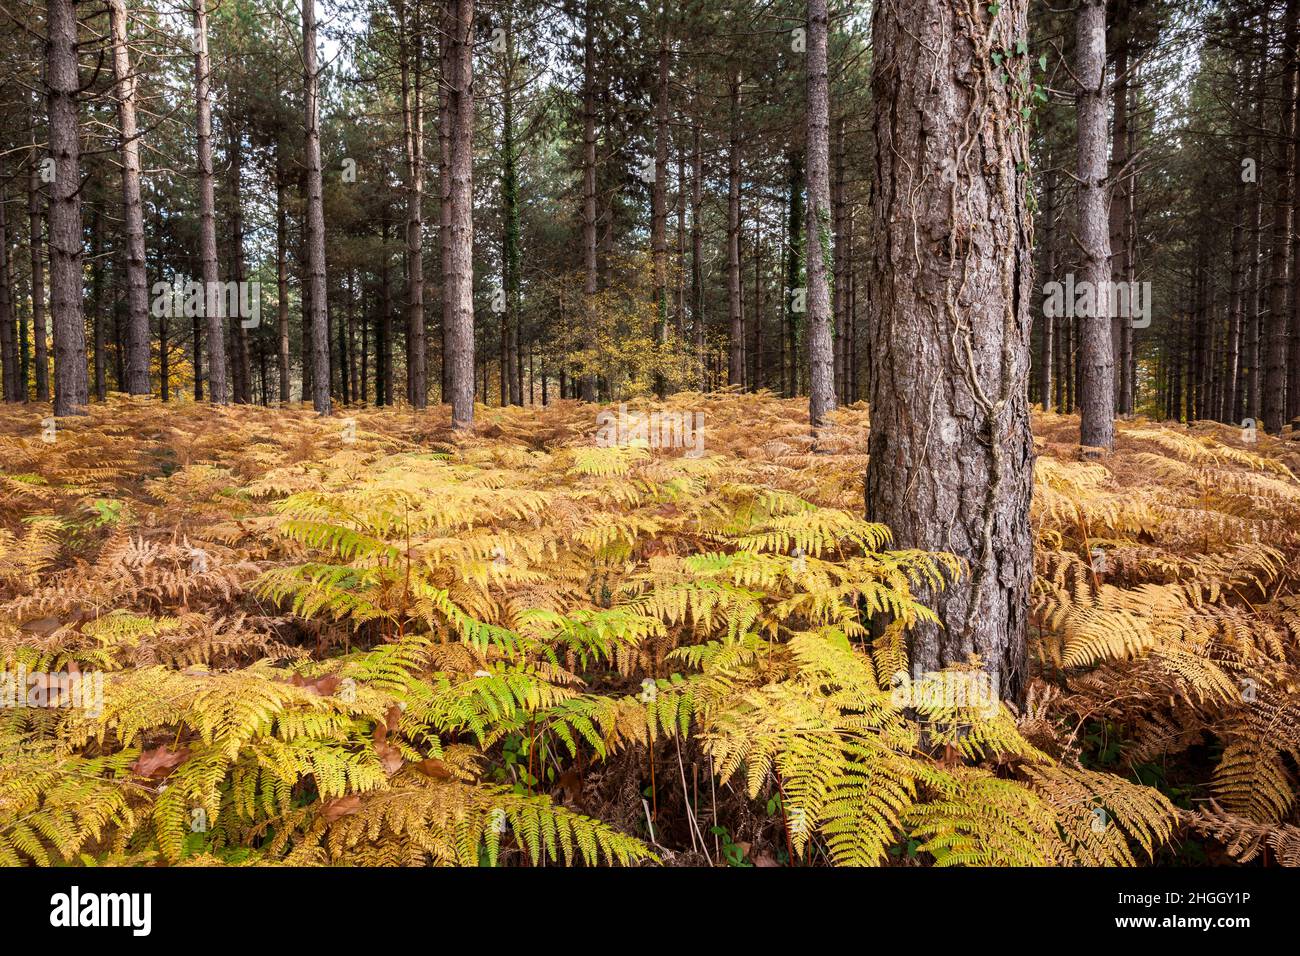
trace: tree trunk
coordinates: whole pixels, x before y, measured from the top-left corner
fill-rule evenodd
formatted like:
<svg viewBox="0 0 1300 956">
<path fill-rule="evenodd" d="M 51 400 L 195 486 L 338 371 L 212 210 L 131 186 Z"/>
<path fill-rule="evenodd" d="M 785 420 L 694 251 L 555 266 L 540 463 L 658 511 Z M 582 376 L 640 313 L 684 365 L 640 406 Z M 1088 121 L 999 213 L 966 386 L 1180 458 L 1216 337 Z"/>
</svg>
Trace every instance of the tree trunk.
<svg viewBox="0 0 1300 956">
<path fill-rule="evenodd" d="M 1056 317 L 1047 315 L 1044 308 L 1041 318 L 1039 373 L 1039 397 L 1045 411 L 1053 411 L 1053 375 Z M 1056 271 L 1054 237 L 1056 214 L 1056 172 L 1051 168 L 1052 160 L 1050 153 L 1047 160 L 1048 169 L 1045 175 L 1043 210 L 1044 232 L 1042 243 L 1044 251 L 1044 277 L 1046 281 L 1054 281 Z"/>
<path fill-rule="evenodd" d="M 1002 83 L 990 50 L 1010 47 L 1026 34 L 1027 0 L 1004 1 L 994 18 L 980 5 L 972 18 L 942 0 L 916 0 L 908 4 L 879 4 L 874 11 L 873 125 L 879 186 L 873 190 L 868 304 L 871 421 L 866 496 L 868 518 L 892 528 L 896 547 L 952 552 L 969 564 L 968 572 L 942 590 L 922 585 L 918 594 L 937 614 L 940 624 L 916 624 L 911 635 L 912 665 L 926 672 L 962 662 L 976 653 L 1003 697 L 1019 700 L 1024 686 L 1028 608 L 1032 576 L 1032 535 L 1029 518 L 1033 457 L 1027 398 L 1032 272 L 1027 195 L 1028 141 L 1016 88 Z"/>
<path fill-rule="evenodd" d="M 834 358 L 828 277 L 831 248 L 831 218 L 829 176 L 829 96 L 827 70 L 827 42 L 828 16 L 826 0 L 807 0 L 807 182 L 808 196 L 807 219 L 807 343 L 810 397 L 810 421 L 814 427 L 823 424 L 826 414 L 837 408 L 833 367 Z"/>
<path fill-rule="evenodd" d="M 1300 106 L 1297 100 L 1300 90 L 1296 88 L 1300 81 L 1300 39 L 1293 28 L 1289 48 L 1290 68 L 1287 74 L 1290 78 L 1284 89 L 1284 96 L 1290 96 L 1283 109 L 1290 111 L 1292 133 L 1289 145 L 1290 158 L 1292 211 L 1291 216 L 1291 293 L 1288 329 L 1285 419 L 1295 424 L 1300 417 L 1300 241 L 1295 234 L 1296 223 L 1300 223 L 1300 213 L 1296 213 L 1296 205 L 1300 198 Z"/>
<path fill-rule="evenodd" d="M 740 152 L 740 75 L 733 72 L 730 79 L 730 128 L 728 158 L 728 221 L 727 234 L 728 268 L 729 346 L 728 385 L 743 385 L 743 315 L 741 308 L 740 230 L 740 181 L 741 175 Z"/>
<path fill-rule="evenodd" d="M 1077 96 L 1078 155 L 1078 240 L 1082 257 L 1081 276 L 1098 294 L 1093 295 L 1093 308 L 1075 317 L 1079 323 L 1082 356 L 1081 405 L 1081 444 L 1088 448 L 1110 450 L 1114 442 L 1115 382 L 1109 295 L 1099 294 L 1109 287 L 1111 257 L 1107 213 L 1107 153 L 1105 0 L 1081 0 L 1077 15 L 1076 74 L 1080 87 Z"/>
<path fill-rule="evenodd" d="M 208 356 L 208 389 L 210 402 L 225 405 L 229 400 L 227 377 L 227 365 L 222 310 L 213 307 L 219 295 L 213 171 L 210 90 L 210 64 L 208 50 L 206 0 L 197 0 L 194 10 L 195 83 L 200 212 L 200 255 L 206 319 L 206 345 Z"/>
<path fill-rule="evenodd" d="M 692 136 L 691 235 L 691 320 L 695 346 L 695 354 L 699 367 L 698 389 L 702 392 L 707 388 L 705 361 L 706 337 L 703 280 L 703 229 L 701 221 L 703 198 L 703 165 L 701 145 L 701 132 L 698 124 L 693 124 Z"/>
<path fill-rule="evenodd" d="M 242 138 L 232 119 L 227 119 L 228 136 L 230 205 L 230 267 L 231 279 L 240 286 L 247 280 L 244 247 L 242 187 Z M 231 326 L 235 347 L 233 359 L 233 398 L 237 403 L 246 404 L 252 403 L 252 389 L 248 333 L 243 321 L 246 317 L 240 314 L 232 318 Z"/>
<path fill-rule="evenodd" d="M 92 354 L 94 395 L 98 402 L 105 402 L 107 395 L 105 368 L 105 319 L 103 313 L 103 283 L 106 267 L 103 261 L 103 242 L 100 211 L 92 206 L 90 230 L 91 236 L 91 324 L 93 333 Z"/>
<path fill-rule="evenodd" d="M 762 387 L 764 369 L 762 360 L 763 346 L 763 300 L 762 277 L 763 262 L 762 247 L 762 205 L 760 200 L 755 202 L 753 218 L 754 222 L 753 240 L 754 260 L 754 288 L 753 324 L 750 349 L 749 376 L 749 391 L 758 392 Z"/>
<path fill-rule="evenodd" d="M 788 156 L 789 171 L 788 188 L 788 236 L 786 246 L 787 265 L 786 288 L 786 332 L 784 348 L 788 362 L 788 376 L 785 396 L 792 398 L 800 393 L 798 342 L 800 335 L 799 315 L 806 309 L 806 289 L 803 285 L 803 248 L 802 227 L 804 218 L 802 189 L 803 185 L 802 159 L 798 153 L 792 149 Z"/>
<path fill-rule="evenodd" d="M 1115 77 L 1112 87 L 1112 109 L 1110 166 L 1108 199 L 1109 203 L 1110 279 L 1117 284 L 1127 280 L 1126 245 L 1128 201 L 1125 169 L 1128 159 L 1128 0 L 1115 0 L 1111 32 L 1113 40 Z M 1127 365 L 1123 358 L 1124 324 L 1131 322 L 1131 317 L 1112 315 L 1110 321 L 1113 364 L 1113 395 L 1116 414 L 1125 414 L 1124 399 L 1127 388 Z"/>
<path fill-rule="evenodd" d="M 77 21 L 73 0 L 47 0 L 46 90 L 50 152 L 54 160 L 54 178 L 50 184 L 49 233 L 50 263 L 50 310 L 52 314 L 55 361 L 54 414 L 59 417 L 83 413 L 89 397 L 82 290 L 83 274 L 80 147 L 77 103 L 80 87 L 77 54 Z"/>
<path fill-rule="evenodd" d="M 14 286 L 9 253 L 9 235 L 6 211 L 7 199 L 4 189 L 0 189 L 0 373 L 3 379 L 3 400 L 7 402 L 20 402 L 26 399 L 26 380 L 21 376 L 15 325 Z"/>
<path fill-rule="evenodd" d="M 277 353 L 278 395 L 280 403 L 288 403 L 290 399 L 290 339 L 288 273 L 288 231 L 285 177 L 279 145 L 277 143 L 276 208 L 276 265 L 277 287 Z"/>
<path fill-rule="evenodd" d="M 848 293 L 847 268 L 847 231 L 844 138 L 845 120 L 841 116 L 835 123 L 834 150 L 834 182 L 832 187 L 833 253 L 832 290 L 832 316 L 834 328 L 835 361 L 834 372 L 837 401 L 846 404 L 850 402 L 848 354 L 849 350 L 847 313 Z"/>
<path fill-rule="evenodd" d="M 123 225 L 126 241 L 127 322 L 126 349 L 126 390 L 131 394 L 150 394 L 150 351 L 146 261 L 140 181 L 141 169 L 135 99 L 136 79 L 131 69 L 128 46 L 126 0 L 109 0 L 115 91 L 121 141 L 120 149 L 122 168 Z"/>
<path fill-rule="evenodd" d="M 1271 265 L 1271 291 L 1264 362 L 1265 378 L 1262 392 L 1263 422 L 1266 431 L 1275 435 L 1281 430 L 1286 409 L 1288 330 L 1288 264 L 1290 259 L 1294 176 L 1296 163 L 1295 130 L 1295 99 L 1297 72 L 1297 16 L 1300 0 L 1287 0 L 1285 16 L 1284 59 L 1281 89 L 1282 104 L 1276 172 Z"/>
<path fill-rule="evenodd" d="M 582 238 L 584 261 L 584 315 L 583 343 L 589 353 L 594 349 L 597 322 L 595 297 L 598 291 L 596 177 L 596 154 L 595 29 L 594 0 L 584 0 L 584 65 L 582 103 L 583 125 L 583 152 L 582 156 L 583 194 Z M 580 396 L 583 401 L 592 402 L 596 401 L 596 375 L 592 363 L 595 357 L 589 354 L 583 369 L 580 385 Z"/>
<path fill-rule="evenodd" d="M 1239 174 L 1234 188 L 1233 219 L 1231 234 L 1229 284 L 1228 326 L 1224 396 L 1221 411 L 1221 419 L 1227 421 L 1239 421 L 1240 357 L 1239 353 L 1243 323 L 1243 274 L 1245 267 L 1244 226 L 1242 220 L 1245 210 L 1245 184 Z"/>
<path fill-rule="evenodd" d="M 381 312 L 379 332 L 378 356 L 383 368 L 377 387 L 377 397 L 381 392 L 383 397 L 382 404 L 392 406 L 394 401 L 393 342 L 392 303 L 393 302 L 390 257 L 388 246 L 389 223 L 386 210 L 382 231 L 382 252 L 380 264 Z"/>
<path fill-rule="evenodd" d="M 36 398 L 40 402 L 50 401 L 48 339 L 46 322 L 45 299 L 43 220 L 39 171 L 40 161 L 36 146 L 33 120 L 33 140 L 28 185 L 29 242 Z"/>
<path fill-rule="evenodd" d="M 474 29 L 472 0 L 453 0 L 450 22 L 452 28 L 448 62 L 452 72 L 443 82 L 449 84 L 450 126 L 449 252 L 444 280 L 444 321 L 446 332 L 449 394 L 453 428 L 464 429 L 472 428 L 474 407 L 474 354 L 472 177 L 474 105 L 472 54 Z"/>
<path fill-rule="evenodd" d="M 330 415 L 332 407 L 330 393 L 330 354 L 327 306 L 325 250 L 319 118 L 319 72 L 317 66 L 315 0 L 302 0 L 305 121 L 305 156 L 307 187 L 307 270 L 310 288 L 310 314 L 313 366 L 313 406 L 318 415 Z"/>
<path fill-rule="evenodd" d="M 519 325 L 522 305 L 521 284 L 522 259 L 517 165 L 518 153 L 514 123 L 513 84 L 515 80 L 516 64 L 511 16 L 507 15 L 505 21 L 505 72 L 503 82 L 502 172 L 501 185 L 503 216 L 503 245 L 502 249 L 504 313 L 502 373 L 504 386 L 504 398 L 514 405 L 522 405 L 522 380 L 519 351 Z"/>
<path fill-rule="evenodd" d="M 422 250 L 424 173 L 423 90 L 421 81 L 424 38 L 422 27 L 408 19 L 405 3 L 399 1 L 399 64 L 401 76 L 406 192 L 405 256 L 407 365 L 407 399 L 414 409 L 424 409 L 427 405 L 428 385 L 425 334 L 423 257 Z M 419 20 L 419 2 L 413 20 Z"/>
<path fill-rule="evenodd" d="M 1260 365 L 1261 307 L 1265 290 L 1263 280 L 1263 265 L 1261 244 L 1263 225 L 1263 191 L 1258 181 L 1251 185 L 1251 200 L 1247 223 L 1250 231 L 1249 262 L 1249 290 L 1246 301 L 1243 364 L 1243 393 L 1238 418 L 1256 421 L 1260 418 Z M 1267 80 L 1266 55 L 1269 39 L 1269 17 L 1261 13 L 1261 44 L 1256 61 L 1254 131 L 1255 157 L 1263 157 L 1265 129 L 1265 95 Z M 1244 174 L 1238 169 L 1238 179 Z"/>
<path fill-rule="evenodd" d="M 668 23 L 666 0 L 661 0 L 654 119 L 654 181 L 652 185 L 652 221 L 651 236 L 653 283 L 653 293 L 656 311 L 656 341 L 662 346 L 668 338 L 669 309 L 668 300 L 667 195 L 669 168 L 669 73 L 670 61 Z M 656 394 L 661 398 L 666 394 L 666 383 L 661 369 L 656 371 L 655 382 Z"/>
</svg>

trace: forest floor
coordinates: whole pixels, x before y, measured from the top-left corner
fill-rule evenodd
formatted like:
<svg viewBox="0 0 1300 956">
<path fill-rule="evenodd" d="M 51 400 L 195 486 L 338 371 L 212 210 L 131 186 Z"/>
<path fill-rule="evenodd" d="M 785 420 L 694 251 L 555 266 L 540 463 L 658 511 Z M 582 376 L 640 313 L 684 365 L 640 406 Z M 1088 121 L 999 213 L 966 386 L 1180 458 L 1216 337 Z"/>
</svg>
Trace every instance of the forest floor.
<svg viewBox="0 0 1300 956">
<path fill-rule="evenodd" d="M 866 645 L 858 608 L 914 614 L 908 584 L 950 569 L 911 552 L 887 560 L 879 529 L 861 521 L 869 413 L 863 405 L 840 410 L 813 450 L 805 401 L 722 393 L 632 404 L 626 415 L 654 411 L 689 441 L 696 411 L 705 415 L 701 455 L 680 448 L 596 447 L 601 409 L 566 400 L 543 408 L 479 408 L 473 435 L 453 434 L 446 410 L 343 409 L 324 421 L 308 411 L 113 400 L 48 428 L 41 407 L 0 408 L 0 664 L 34 673 L 104 674 L 102 700 L 81 715 L 65 708 L 8 706 L 0 718 L 0 862 L 112 861 L 477 862 L 556 858 L 772 865 L 829 862 L 1300 862 L 1295 800 L 1300 710 L 1300 442 L 1221 426 L 1120 422 L 1115 453 L 1102 461 L 1079 460 L 1076 416 L 1034 414 L 1036 569 L 1028 704 L 926 753 L 897 708 L 882 736 L 900 759 L 873 788 L 899 788 L 882 806 L 844 808 L 842 771 L 863 753 L 810 751 L 788 729 L 814 717 L 841 731 L 887 697 L 906 651 Z M 990 836 L 984 814 L 1024 813 L 1025 827 Z M 817 633 L 850 656 L 831 659 L 806 644 Z"/>
</svg>

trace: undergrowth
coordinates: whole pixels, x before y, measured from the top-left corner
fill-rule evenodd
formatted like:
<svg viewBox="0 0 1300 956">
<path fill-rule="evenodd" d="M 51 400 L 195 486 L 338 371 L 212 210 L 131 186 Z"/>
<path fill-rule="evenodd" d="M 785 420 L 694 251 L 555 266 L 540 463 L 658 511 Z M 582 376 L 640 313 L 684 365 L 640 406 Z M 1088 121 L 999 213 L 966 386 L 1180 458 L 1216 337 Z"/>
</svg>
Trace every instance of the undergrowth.
<svg viewBox="0 0 1300 956">
<path fill-rule="evenodd" d="M 1035 673 L 1023 708 L 980 700 L 978 661 L 934 675 L 909 674 L 907 628 L 930 615 L 912 590 L 962 574 L 956 558 L 894 548 L 888 529 L 861 520 L 868 411 L 844 408 L 813 447 L 803 401 L 725 394 L 680 394 L 657 408 L 705 413 L 705 455 L 595 444 L 597 408 L 566 400 L 545 408 L 479 409 L 473 436 L 453 434 L 445 411 L 353 410 L 323 421 L 303 409 L 219 408 L 114 399 L 48 433 L 36 408 L 0 408 L 0 662 L 9 674 L 103 673 L 103 706 L 62 707 L 57 686 L 0 711 L 0 863 L 344 864 L 1133 865 L 1182 858 L 1300 863 L 1296 779 L 1300 726 L 1300 500 L 1293 443 L 1216 426 L 1120 422 L 1116 453 L 1103 462 L 1077 460 L 1077 418 L 1037 415 L 1036 555 L 1032 645 Z"/>
</svg>

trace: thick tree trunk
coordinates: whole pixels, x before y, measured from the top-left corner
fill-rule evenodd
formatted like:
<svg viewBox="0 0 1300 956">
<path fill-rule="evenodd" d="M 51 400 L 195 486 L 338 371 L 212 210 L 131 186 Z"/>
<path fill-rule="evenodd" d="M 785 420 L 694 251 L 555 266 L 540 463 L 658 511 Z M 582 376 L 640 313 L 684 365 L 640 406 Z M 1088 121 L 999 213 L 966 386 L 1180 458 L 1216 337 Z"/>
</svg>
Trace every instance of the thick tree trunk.
<svg viewBox="0 0 1300 956">
<path fill-rule="evenodd" d="M 210 64 L 208 50 L 206 0 L 197 0 L 194 11 L 195 84 L 200 213 L 200 255 L 206 319 L 206 346 L 208 357 L 208 398 L 215 404 L 226 404 L 229 400 L 227 376 L 227 363 L 222 310 L 212 307 L 219 297 L 212 145 L 212 131 L 210 93 Z"/>
<path fill-rule="evenodd" d="M 115 92 L 121 142 L 120 151 L 122 168 L 123 228 L 126 240 L 127 323 L 125 368 L 126 372 L 126 390 L 131 394 L 150 394 L 150 346 L 145 244 L 140 181 L 141 169 L 135 99 L 136 79 L 131 69 L 128 45 L 126 0 L 109 0 L 110 24 L 112 37 Z"/>
<path fill-rule="evenodd" d="M 1004 1 L 995 17 L 979 5 L 972 19 L 943 0 L 916 0 L 908 4 L 879 4 L 874 13 L 873 126 L 878 187 L 873 191 L 868 311 L 871 425 L 866 497 L 868 518 L 891 527 L 896 547 L 953 552 L 969 565 L 970 571 L 944 589 L 921 587 L 919 594 L 935 611 L 941 624 L 917 624 L 911 635 L 912 665 L 928 672 L 978 655 L 1003 698 L 1019 699 L 1024 685 L 1029 596 L 1032 579 L 1032 535 L 1029 518 L 1033 457 L 1027 397 L 1032 269 L 1027 191 L 1028 141 L 1014 87 L 1003 83 L 990 55 L 1026 35 L 1027 0 Z"/>
<path fill-rule="evenodd" d="M 474 407 L 474 356 L 472 176 L 474 106 L 472 54 L 474 29 L 473 0 L 453 0 L 450 21 L 452 31 L 448 62 L 452 72 L 443 82 L 449 84 L 450 110 L 450 184 L 449 251 L 444 282 L 444 321 L 446 331 L 449 395 L 453 428 L 464 429 L 472 428 Z"/>
<path fill-rule="evenodd" d="M 807 0 L 807 181 L 808 197 L 807 220 L 807 344 L 810 396 L 810 421 L 815 427 L 823 424 L 826 415 L 836 407 L 833 361 L 832 326 L 828 277 L 831 248 L 831 218 L 829 176 L 829 97 L 827 67 L 827 40 L 828 16 L 826 0 Z"/>
<path fill-rule="evenodd" d="M 83 413 L 89 397 L 82 290 L 83 274 L 80 148 L 77 106 L 80 84 L 77 57 L 77 21 L 73 0 L 47 0 L 46 90 L 50 152 L 54 162 L 54 177 L 50 185 L 49 231 L 50 267 L 50 310 L 52 314 L 55 361 L 54 414 L 59 417 Z"/>
<path fill-rule="evenodd" d="M 1105 0 L 1081 0 L 1077 15 L 1076 74 L 1080 87 L 1077 96 L 1078 155 L 1078 223 L 1077 234 L 1081 255 L 1081 278 L 1099 293 L 1109 288 L 1111 258 L 1107 216 L 1107 153 Z M 1079 325 L 1082 357 L 1081 396 L 1081 444 L 1088 448 L 1111 450 L 1114 442 L 1115 380 L 1109 295 L 1093 295 L 1093 308 L 1075 318 Z"/>
<path fill-rule="evenodd" d="M 319 415 L 330 415 L 332 407 L 330 392 L 330 354 L 327 303 L 324 224 L 319 119 L 319 72 L 317 66 L 315 0 L 302 0 L 305 126 L 305 156 L 307 187 L 306 219 L 307 223 L 307 270 L 310 289 L 310 315 L 313 369 L 313 407 Z"/>
<path fill-rule="evenodd" d="M 1261 396 L 1264 429 L 1274 435 L 1281 431 L 1286 407 L 1288 330 L 1288 266 L 1290 258 L 1294 176 L 1296 163 L 1295 130 L 1295 100 L 1297 73 L 1297 18 L 1300 0 L 1287 0 L 1285 16 L 1284 59 L 1281 89 L 1282 109 L 1280 120 L 1273 213 L 1273 231 L 1271 263 L 1271 292 L 1264 359 L 1265 377 Z"/>
</svg>

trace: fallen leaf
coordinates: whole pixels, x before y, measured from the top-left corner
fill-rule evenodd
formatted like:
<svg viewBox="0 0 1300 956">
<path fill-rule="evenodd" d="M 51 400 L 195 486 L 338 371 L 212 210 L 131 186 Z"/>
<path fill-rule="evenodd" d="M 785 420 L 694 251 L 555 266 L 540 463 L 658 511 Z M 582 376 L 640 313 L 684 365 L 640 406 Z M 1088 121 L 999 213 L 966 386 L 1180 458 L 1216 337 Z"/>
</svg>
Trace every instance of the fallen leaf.
<svg viewBox="0 0 1300 956">
<path fill-rule="evenodd" d="M 402 768 L 404 760 L 398 747 L 382 742 L 375 742 L 375 750 L 383 769 L 390 776 Z"/>
<path fill-rule="evenodd" d="M 456 778 L 449 766 L 443 761 L 437 758 L 425 758 L 414 765 L 418 771 L 435 780 L 451 780 Z"/>
<path fill-rule="evenodd" d="M 289 683 L 294 686 L 308 689 L 320 696 L 332 696 L 337 689 L 341 682 L 341 678 L 336 675 L 329 675 L 309 680 L 304 678 L 299 673 L 294 673 L 290 679 Z"/>
<path fill-rule="evenodd" d="M 356 812 L 360 809 L 361 803 L 360 797 L 356 795 L 350 795 L 335 799 L 326 804 L 322 812 L 323 818 L 330 823 Z"/>
<path fill-rule="evenodd" d="M 141 776 L 151 779 L 162 779 L 169 775 L 177 766 L 188 758 L 190 753 L 189 748 L 183 747 L 175 752 L 165 745 L 160 747 L 143 751 L 129 769 Z"/>
</svg>

